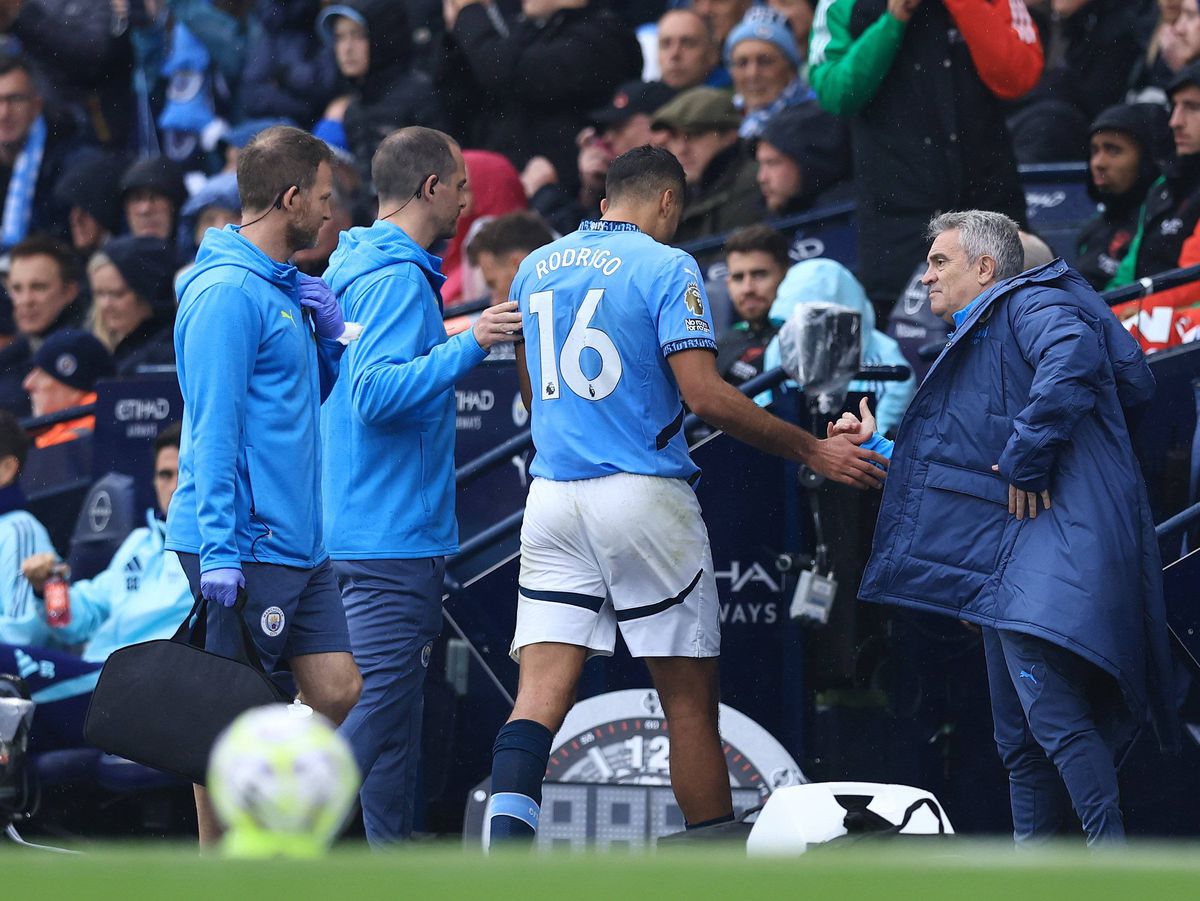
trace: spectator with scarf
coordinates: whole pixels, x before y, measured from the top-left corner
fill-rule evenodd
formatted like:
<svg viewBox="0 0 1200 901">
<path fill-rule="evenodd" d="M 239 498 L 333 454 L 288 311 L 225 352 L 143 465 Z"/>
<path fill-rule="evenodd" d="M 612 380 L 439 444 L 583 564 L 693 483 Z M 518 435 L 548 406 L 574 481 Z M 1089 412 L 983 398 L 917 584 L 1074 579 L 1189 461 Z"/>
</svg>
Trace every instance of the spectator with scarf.
<svg viewBox="0 0 1200 901">
<path fill-rule="evenodd" d="M 725 61 L 732 75 L 735 92 L 734 104 L 744 113 L 738 136 L 748 140 L 759 137 L 773 117 L 785 109 L 813 101 L 814 96 L 799 74 L 803 61 L 787 20 L 779 13 L 767 7 L 752 7 L 741 21 L 730 33 L 725 45 Z"/>
<path fill-rule="evenodd" d="M 0 250 L 7 250 L 34 232 L 47 232 L 59 237 L 67 236 L 68 209 L 55 198 L 54 187 L 68 164 L 71 151 L 68 134 L 53 127 L 43 112 L 43 100 L 29 64 L 22 57 L 0 53 L 0 185 L 5 186 L 2 218 L 0 218 Z"/>
</svg>

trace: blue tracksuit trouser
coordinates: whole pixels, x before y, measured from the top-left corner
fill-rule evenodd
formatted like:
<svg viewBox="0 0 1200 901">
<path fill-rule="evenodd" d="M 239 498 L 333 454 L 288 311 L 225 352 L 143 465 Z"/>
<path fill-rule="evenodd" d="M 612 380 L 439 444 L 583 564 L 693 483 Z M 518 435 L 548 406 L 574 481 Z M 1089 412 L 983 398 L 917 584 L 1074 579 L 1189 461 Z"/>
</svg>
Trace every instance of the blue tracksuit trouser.
<svg viewBox="0 0 1200 901">
<path fill-rule="evenodd" d="M 1114 680 L 1097 667 L 1076 654 L 1043 639 L 1017 632 L 984 628 L 984 643 L 997 747 L 1008 773 L 1015 840 L 1022 845 L 1058 835 L 1064 819 L 1063 786 L 1081 823 L 1089 844 L 1124 841 L 1124 826 L 1119 804 L 1116 759 L 1131 738 L 1128 718 L 1120 715 L 1122 709 Z"/>
<path fill-rule="evenodd" d="M 93 691 L 103 664 L 99 662 L 86 661 L 62 651 L 36 647 L 0 644 L 0 672 L 21 676 L 33 700 L 37 704 L 29 738 L 29 751 L 34 754 L 48 751 L 89 747 L 83 735 L 83 728 Z"/>
<path fill-rule="evenodd" d="M 412 831 L 420 761 L 424 681 L 433 643 L 441 629 L 444 557 L 413 559 L 334 561 L 334 569 L 342 595 L 354 656 L 364 682 L 360 699 L 339 729 L 352 748 L 364 779 L 360 794 L 366 836 L 376 848 L 408 838 Z"/>
</svg>

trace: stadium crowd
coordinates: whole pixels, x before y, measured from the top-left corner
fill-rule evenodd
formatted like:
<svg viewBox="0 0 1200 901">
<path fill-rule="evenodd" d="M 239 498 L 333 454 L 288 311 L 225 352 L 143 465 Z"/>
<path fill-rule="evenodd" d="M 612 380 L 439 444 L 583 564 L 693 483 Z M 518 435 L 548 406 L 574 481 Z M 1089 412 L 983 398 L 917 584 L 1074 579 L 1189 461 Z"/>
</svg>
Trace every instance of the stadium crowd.
<svg viewBox="0 0 1200 901">
<path fill-rule="evenodd" d="M 833 300 L 863 313 L 866 362 L 928 367 L 911 346 L 894 340 L 897 300 L 919 288 L 930 217 L 953 209 L 995 210 L 1029 226 L 1017 164 L 1088 160 L 1088 190 L 1099 206 L 1074 247 L 1054 247 L 1099 290 L 1127 285 L 1171 268 L 1200 264 L 1200 10 L 1193 0 L 482 0 L 0 0 L 0 409 L 17 417 L 50 415 L 95 402 L 97 380 L 175 364 L 176 280 L 192 269 L 206 232 L 243 221 L 237 176 L 239 153 L 267 127 L 291 124 L 321 139 L 332 153 L 330 211 L 312 248 L 297 249 L 293 263 L 308 276 L 324 275 L 343 231 L 375 222 L 379 202 L 371 162 L 384 139 L 408 125 L 443 130 L 461 145 L 468 195 L 455 231 L 424 248 L 441 260 L 440 301 L 448 310 L 480 300 L 503 303 L 524 256 L 599 215 L 610 162 L 644 143 L 667 148 L 684 168 L 687 196 L 674 244 L 722 239 L 729 308 L 715 311 L 720 375 L 737 384 L 777 363 L 777 330 L 799 303 Z M 17 479 L 27 448 L 11 435 L 0 448 L 0 568 L 0 644 L 39 643 L 67 647 L 93 639 L 131 590 L 88 603 L 90 625 L 58 635 L 39 618 L 40 591 L 52 568 L 48 539 L 24 518 Z M 1200 281 L 1121 306 L 1116 311 L 1147 351 L 1200 337 Z M 822 259 L 796 260 L 778 223 L 846 200 L 855 202 L 859 271 Z M 876 387 L 878 430 L 893 434 L 916 387 L 916 378 Z M 169 566 L 170 604 L 137 625 L 136 638 L 172 632 L 184 597 L 180 572 Z M 95 421 L 86 413 L 35 431 L 32 452 L 90 432 Z M 133 541 L 161 558 L 163 500 Z M 951 327 L 932 313 L 923 296 L 925 340 L 944 339 Z M 99 576 L 75 590 L 88 600 L 119 579 Z M 121 549 L 113 567 L 143 549 Z"/>
</svg>

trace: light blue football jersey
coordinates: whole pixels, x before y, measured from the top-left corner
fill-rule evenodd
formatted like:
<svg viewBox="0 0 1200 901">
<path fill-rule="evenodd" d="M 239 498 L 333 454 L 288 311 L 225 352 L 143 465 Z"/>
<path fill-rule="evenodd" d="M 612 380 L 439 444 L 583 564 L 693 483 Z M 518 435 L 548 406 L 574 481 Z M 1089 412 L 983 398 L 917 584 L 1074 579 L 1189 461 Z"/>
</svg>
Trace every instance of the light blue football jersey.
<svg viewBox="0 0 1200 901">
<path fill-rule="evenodd" d="M 667 360 L 669 354 L 688 349 L 716 350 L 711 315 L 698 264 L 688 253 L 662 245 L 627 222 L 582 222 L 579 230 L 531 253 L 521 264 L 509 295 L 522 311 L 526 360 L 533 390 L 532 431 L 537 454 L 529 470 L 536 477 L 560 481 L 596 478 L 620 472 L 691 479 L 699 472 L 688 453 L 682 426 L 684 412 L 679 390 Z"/>
</svg>

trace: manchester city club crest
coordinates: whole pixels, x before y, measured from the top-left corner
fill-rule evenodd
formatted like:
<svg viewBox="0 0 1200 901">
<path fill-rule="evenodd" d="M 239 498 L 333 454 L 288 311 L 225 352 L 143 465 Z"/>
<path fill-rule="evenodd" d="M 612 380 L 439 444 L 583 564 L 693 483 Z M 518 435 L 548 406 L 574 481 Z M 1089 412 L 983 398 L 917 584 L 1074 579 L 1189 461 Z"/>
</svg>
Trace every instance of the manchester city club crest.
<svg viewBox="0 0 1200 901">
<path fill-rule="evenodd" d="M 704 311 L 702 298 L 699 287 L 697 283 L 692 282 L 688 284 L 685 290 L 685 304 L 689 312 L 694 316 L 702 316 Z"/>
<path fill-rule="evenodd" d="M 260 621 L 261 628 L 264 634 L 270 637 L 275 637 L 281 634 L 285 625 L 285 615 L 281 608 L 277 606 L 272 606 L 263 611 Z"/>
</svg>

